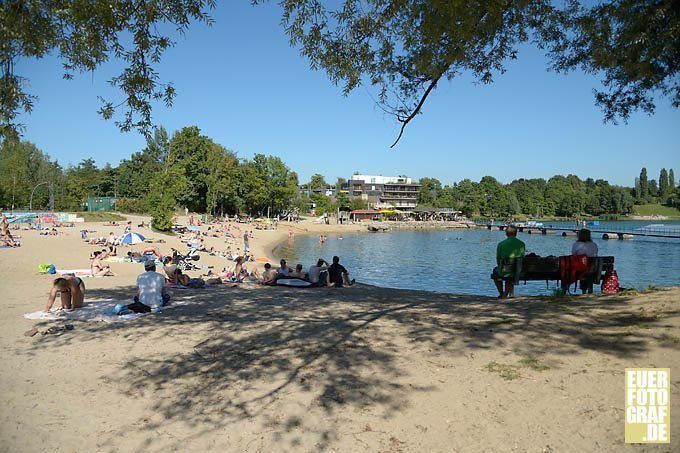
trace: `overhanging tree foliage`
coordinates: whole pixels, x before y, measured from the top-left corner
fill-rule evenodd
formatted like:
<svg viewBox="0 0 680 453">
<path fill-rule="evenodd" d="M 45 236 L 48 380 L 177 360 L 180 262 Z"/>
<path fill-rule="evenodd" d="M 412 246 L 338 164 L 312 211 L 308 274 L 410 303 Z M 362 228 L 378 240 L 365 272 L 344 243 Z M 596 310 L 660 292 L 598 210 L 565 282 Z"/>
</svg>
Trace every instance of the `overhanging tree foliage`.
<svg viewBox="0 0 680 453">
<path fill-rule="evenodd" d="M 102 106 L 99 112 L 106 119 L 112 118 L 119 109 L 122 113 L 116 124 L 123 131 L 137 129 L 146 134 L 150 132 L 152 123 L 151 114 L 153 101 L 159 101 L 171 106 L 175 93 L 172 84 L 162 82 L 154 67 L 160 60 L 166 49 L 174 44 L 169 30 L 174 29 L 176 34 L 184 34 L 193 22 L 213 23 L 207 12 L 215 6 L 215 0 L 118 0 L 114 1 L 90 0 L 4 0 L 0 4 L 0 136 L 13 137 L 20 126 L 15 119 L 21 111 L 30 112 L 37 97 L 27 91 L 28 80 L 15 72 L 15 64 L 19 58 L 42 58 L 51 53 L 58 54 L 63 66 L 63 77 L 69 79 L 79 72 L 91 72 L 113 58 L 126 64 L 122 71 L 108 82 L 122 91 L 123 99 L 116 101 L 101 99 Z"/>
<path fill-rule="evenodd" d="M 531 0 L 503 1 L 429 0 L 281 0 L 282 21 L 292 45 L 299 47 L 314 69 L 323 69 L 346 94 L 363 83 L 378 87 L 377 102 L 403 125 L 400 133 L 421 112 L 426 100 L 441 80 L 454 79 L 467 72 L 479 83 L 491 83 L 496 75 L 504 72 L 508 61 L 516 58 L 519 45 L 528 41 L 547 51 L 555 71 L 580 70 L 601 76 L 604 89 L 596 93 L 596 103 L 603 109 L 605 121 L 626 120 L 635 109 L 653 113 L 657 97 L 667 97 L 675 108 L 680 105 L 678 74 L 680 63 L 680 2 L 676 0 L 613 0 L 605 2 Z M 154 100 L 171 104 L 175 93 L 173 85 L 162 82 L 154 66 L 173 43 L 169 28 L 182 35 L 195 22 L 211 24 L 208 13 L 215 5 L 215 0 L 133 0 L 101 1 L 79 0 L 7 0 L 0 3 L 0 135 L 16 136 L 18 113 L 32 110 L 35 98 L 26 89 L 28 81 L 13 69 L 19 58 L 41 58 L 54 51 L 61 59 L 66 79 L 78 72 L 93 71 L 110 59 L 122 60 L 127 67 L 109 82 L 122 91 L 123 101 L 102 100 L 101 116 L 111 118 L 121 109 L 121 116 L 115 123 L 124 131 L 137 129 L 148 135 L 152 127 L 151 111 Z M 272 0 L 251 0 L 256 4 Z"/>
<path fill-rule="evenodd" d="M 632 111 L 639 109 L 649 113 L 654 111 L 656 94 L 669 97 L 673 106 L 680 106 L 680 87 L 677 76 L 680 65 L 678 29 L 680 25 L 680 2 L 671 0 L 643 1 L 619 0 L 597 3 L 568 0 L 565 5 L 547 0 L 494 1 L 444 0 L 346 0 L 340 2 L 316 0 L 281 1 L 284 11 L 283 22 L 291 41 L 311 63 L 312 68 L 325 70 L 334 83 L 343 85 L 345 94 L 362 84 L 369 84 L 379 89 L 378 104 L 403 124 L 394 145 L 398 142 L 406 127 L 421 111 L 426 100 L 442 79 L 454 79 L 464 73 L 471 74 L 478 83 L 490 83 L 497 74 L 504 72 L 506 63 L 516 57 L 519 45 L 529 41 L 546 50 L 556 71 L 579 69 L 601 75 L 605 91 L 596 93 L 596 102 L 603 108 L 605 121 L 626 120 Z"/>
</svg>

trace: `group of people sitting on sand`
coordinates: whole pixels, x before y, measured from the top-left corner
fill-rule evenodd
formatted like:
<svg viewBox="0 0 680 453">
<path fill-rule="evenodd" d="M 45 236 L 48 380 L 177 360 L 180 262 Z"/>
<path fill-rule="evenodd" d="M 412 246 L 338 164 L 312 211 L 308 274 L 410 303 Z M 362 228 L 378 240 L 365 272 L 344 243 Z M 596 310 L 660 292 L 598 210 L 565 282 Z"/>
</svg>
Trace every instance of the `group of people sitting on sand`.
<svg viewBox="0 0 680 453">
<path fill-rule="evenodd" d="M 327 287 L 337 287 L 350 286 L 354 284 L 355 280 L 349 278 L 349 273 L 345 267 L 340 264 L 340 257 L 334 256 L 331 264 L 321 258 L 314 264 L 309 267 L 308 271 L 304 271 L 303 264 L 297 264 L 294 269 L 289 266 L 285 259 L 281 259 L 279 268 L 274 270 L 269 263 L 265 263 L 265 270 L 262 275 L 261 283 L 265 285 L 274 285 L 281 280 L 290 279 L 298 279 L 312 284 L 312 286 Z"/>
<path fill-rule="evenodd" d="M 156 264 L 154 258 L 144 261 L 144 272 L 137 277 L 137 291 L 132 304 L 116 306 L 116 314 L 123 315 L 129 313 L 146 313 L 157 310 L 169 303 L 171 297 L 168 288 L 175 285 L 198 288 L 208 285 L 242 282 L 248 280 L 264 285 L 276 285 L 279 280 L 298 279 L 320 287 L 340 287 L 354 285 L 355 279 L 350 280 L 348 270 L 341 265 L 339 257 L 334 256 L 330 265 L 324 259 L 319 259 L 315 265 L 310 266 L 308 272 L 304 272 L 302 264 L 298 264 L 294 270 L 288 266 L 286 260 L 281 260 L 279 268 L 275 270 L 266 262 L 264 272 L 260 276 L 256 269 L 249 273 L 243 265 L 242 257 L 237 258 L 234 269 L 230 271 L 223 270 L 220 274 L 210 273 L 203 278 L 192 278 L 181 271 L 170 256 L 163 256 L 162 260 L 163 266 L 163 274 L 156 272 Z M 75 275 L 63 275 L 53 281 L 46 305 L 45 312 L 51 311 L 58 294 L 61 300 L 61 310 L 74 310 L 83 306 L 85 287 L 83 280 Z M 93 252 L 92 269 L 93 275 L 113 275 L 109 266 L 103 264 L 101 260 L 107 256 L 107 250 Z"/>
<path fill-rule="evenodd" d="M 493 270 L 491 277 L 494 281 L 499 294 L 498 299 L 506 299 L 514 297 L 515 274 L 515 270 L 501 270 L 504 260 L 522 258 L 526 255 L 526 248 L 525 243 L 517 238 L 517 228 L 511 224 L 505 228 L 506 239 L 500 242 L 497 247 L 496 259 L 497 265 Z M 592 239 L 590 230 L 583 228 L 577 232 L 577 240 L 572 246 L 571 255 L 585 255 L 589 257 L 596 257 L 598 254 L 598 246 Z M 593 282 L 588 280 L 581 280 L 580 284 L 582 292 L 590 294 L 593 292 Z"/>
<path fill-rule="evenodd" d="M 238 225 L 218 221 L 209 225 L 207 233 L 193 230 L 182 236 L 181 240 L 187 244 L 193 252 L 202 251 L 221 256 L 234 262 L 233 267 L 225 268 L 218 272 L 209 271 L 200 277 L 195 278 L 185 274 L 174 256 L 163 254 L 157 247 L 148 246 L 138 251 L 128 251 L 125 259 L 134 262 L 143 263 L 145 271 L 137 279 L 137 292 L 134 303 L 119 307 L 118 314 L 148 312 L 166 305 L 170 299 L 169 287 L 199 288 L 211 285 L 248 282 L 266 285 L 275 285 L 283 280 L 295 280 L 305 282 L 312 286 L 342 287 L 354 284 L 346 268 L 340 264 L 340 257 L 334 256 L 331 265 L 321 258 L 305 272 L 302 264 L 298 264 L 294 269 L 288 266 L 285 260 L 281 260 L 279 268 L 275 269 L 267 262 L 261 275 L 255 267 L 248 269 L 245 264 L 256 260 L 250 249 L 251 241 L 254 237 L 252 229 L 243 231 Z M 60 295 L 63 309 L 69 310 L 82 307 L 85 288 L 82 278 L 72 275 L 64 275 L 54 280 L 48 299 L 46 311 L 51 309 L 58 293 Z M 114 276 L 112 269 L 103 261 L 108 257 L 115 256 L 117 246 L 121 245 L 118 237 L 111 231 L 107 237 L 95 238 L 87 238 L 89 231 L 83 230 L 82 235 L 85 242 L 105 247 L 90 254 L 92 276 Z M 204 236 L 222 236 L 226 237 L 228 245 L 233 239 L 243 238 L 243 253 L 238 246 L 233 251 L 230 244 L 224 253 L 212 249 L 206 250 L 204 244 Z M 132 222 L 126 222 L 126 232 L 130 231 Z M 110 226 L 119 226 L 114 222 L 110 222 Z M 202 225 L 199 221 L 190 223 L 195 224 Z M 157 273 L 157 262 L 160 268 Z"/>
</svg>

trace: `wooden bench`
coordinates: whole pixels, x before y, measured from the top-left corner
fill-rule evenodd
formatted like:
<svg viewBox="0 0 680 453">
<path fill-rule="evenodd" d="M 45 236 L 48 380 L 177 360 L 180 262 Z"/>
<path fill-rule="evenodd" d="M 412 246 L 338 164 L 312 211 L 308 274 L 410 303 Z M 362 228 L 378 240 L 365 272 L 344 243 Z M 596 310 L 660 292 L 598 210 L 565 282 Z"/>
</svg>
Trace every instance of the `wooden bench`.
<svg viewBox="0 0 680 453">
<path fill-rule="evenodd" d="M 526 256 L 522 258 L 509 258 L 502 260 L 499 266 L 499 273 L 504 274 L 513 274 L 514 277 L 503 278 L 511 280 L 514 279 L 516 285 L 521 281 L 560 281 L 560 257 L 552 256 L 545 257 L 531 256 Z M 614 269 L 614 264 L 615 258 L 612 256 L 602 256 L 590 258 L 590 268 L 585 277 L 587 280 L 591 281 L 595 284 L 600 284 L 602 279 L 607 271 Z"/>
</svg>

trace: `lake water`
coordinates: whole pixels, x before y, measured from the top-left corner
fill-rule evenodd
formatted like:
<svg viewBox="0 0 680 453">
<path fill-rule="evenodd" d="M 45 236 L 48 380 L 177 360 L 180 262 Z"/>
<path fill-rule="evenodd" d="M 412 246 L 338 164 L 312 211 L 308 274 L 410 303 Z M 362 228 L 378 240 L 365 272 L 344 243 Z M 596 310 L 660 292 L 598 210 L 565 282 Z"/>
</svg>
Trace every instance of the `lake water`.
<svg viewBox="0 0 680 453">
<path fill-rule="evenodd" d="M 343 235 L 329 235 L 325 245 L 318 244 L 318 237 L 300 236 L 276 249 L 276 256 L 287 258 L 290 265 L 302 263 L 306 269 L 321 256 L 330 262 L 333 255 L 340 255 L 342 263 L 358 281 L 386 287 L 435 291 L 462 294 L 497 295 L 495 288 L 489 277 L 495 262 L 496 244 L 505 238 L 504 232 L 483 230 L 445 230 L 394 231 L 382 233 L 356 233 Z M 637 238 L 630 240 L 604 240 L 594 233 L 594 239 L 602 256 L 616 256 L 615 266 L 622 287 L 643 289 L 652 286 L 680 285 L 680 239 Z M 519 238 L 526 243 L 527 253 L 533 252 L 541 256 L 569 254 L 575 237 L 562 237 L 557 234 L 545 235 L 520 233 Z M 528 282 L 525 287 L 523 282 L 515 289 L 518 295 L 550 294 L 557 286 L 555 282 Z M 680 229 L 680 222 L 601 222 L 601 227 L 637 228 L 660 223 Z"/>
</svg>

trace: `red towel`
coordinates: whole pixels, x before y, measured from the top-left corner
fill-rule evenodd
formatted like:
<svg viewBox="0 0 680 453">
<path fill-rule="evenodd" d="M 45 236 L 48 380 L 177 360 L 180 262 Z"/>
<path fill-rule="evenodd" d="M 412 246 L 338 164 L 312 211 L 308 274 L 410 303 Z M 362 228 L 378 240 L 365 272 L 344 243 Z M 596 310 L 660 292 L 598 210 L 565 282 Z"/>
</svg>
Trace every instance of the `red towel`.
<svg viewBox="0 0 680 453">
<path fill-rule="evenodd" d="M 561 256 L 559 259 L 559 272 L 562 288 L 566 288 L 571 284 L 583 279 L 590 268 L 590 258 L 586 255 L 570 255 L 568 256 Z"/>
</svg>

